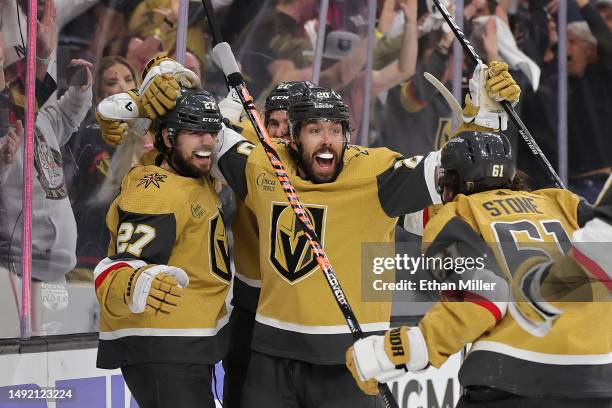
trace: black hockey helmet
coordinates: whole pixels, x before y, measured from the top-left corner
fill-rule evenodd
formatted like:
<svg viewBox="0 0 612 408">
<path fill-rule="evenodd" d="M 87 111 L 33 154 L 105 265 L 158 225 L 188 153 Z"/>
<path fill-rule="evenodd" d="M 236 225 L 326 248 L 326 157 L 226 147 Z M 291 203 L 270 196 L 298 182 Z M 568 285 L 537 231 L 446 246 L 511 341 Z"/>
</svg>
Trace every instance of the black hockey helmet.
<svg viewBox="0 0 612 408">
<path fill-rule="evenodd" d="M 349 112 L 348 107 L 337 92 L 329 88 L 320 87 L 307 83 L 308 87 L 304 91 L 293 96 L 290 103 L 288 114 L 290 125 L 290 130 L 292 137 L 298 137 L 303 122 L 320 119 L 324 119 L 341 122 L 343 127 L 346 141 L 350 140 L 349 127 Z"/>
<path fill-rule="evenodd" d="M 297 94 L 302 93 L 310 86 L 314 85 L 305 81 L 285 81 L 287 82 L 282 82 L 275 86 L 266 98 L 264 107 L 266 118 L 269 118 L 270 112 L 277 110 L 288 110 L 291 98 Z"/>
<path fill-rule="evenodd" d="M 182 87 L 179 96 L 176 101 L 176 106 L 163 116 L 157 119 L 157 133 L 155 143 L 155 147 L 162 152 L 166 150 L 161 134 L 161 130 L 165 127 L 167 129 L 170 142 L 174 145 L 174 139 L 179 130 L 184 130 L 203 131 L 217 134 L 221 130 L 223 117 L 215 100 L 211 93 L 203 89 L 192 89 Z"/>
<path fill-rule="evenodd" d="M 438 191 L 441 193 L 445 185 L 452 184 L 458 192 L 466 195 L 498 188 L 504 188 L 510 186 L 516 174 L 516 166 L 511 147 L 507 137 L 501 133 L 496 133 L 470 131 L 462 132 L 448 141 L 441 151 L 441 163 L 438 174 Z"/>
</svg>

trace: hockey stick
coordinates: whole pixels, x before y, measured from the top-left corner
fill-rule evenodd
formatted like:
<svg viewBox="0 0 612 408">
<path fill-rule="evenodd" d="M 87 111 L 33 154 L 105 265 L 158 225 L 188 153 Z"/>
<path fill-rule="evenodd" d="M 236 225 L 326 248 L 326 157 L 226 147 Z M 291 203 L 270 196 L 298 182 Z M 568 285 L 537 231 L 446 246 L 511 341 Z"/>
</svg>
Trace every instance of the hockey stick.
<svg viewBox="0 0 612 408">
<path fill-rule="evenodd" d="M 300 223 L 317 262 L 323 272 L 329 286 L 355 340 L 363 338 L 363 333 L 345 294 L 337 278 L 330 261 L 325 252 L 316 233 L 313 225 L 305 210 L 275 149 L 248 90 L 229 44 L 224 42 L 218 42 L 213 49 L 213 53 L 218 59 L 230 87 L 235 88 L 250 120 L 275 172 L 276 176 L 286 195 L 290 205 Z M 379 382 L 378 386 L 379 392 L 387 408 L 399 408 L 387 384 Z M 202 0 L 206 11 L 209 24 L 213 32 L 219 32 L 210 0 Z"/>
<path fill-rule="evenodd" d="M 564 184 L 548 160 L 543 153 L 531 134 L 518 115 L 508 100 L 499 102 L 510 119 L 515 125 L 519 133 L 530 149 L 533 155 L 537 156 L 541 165 L 547 173 L 550 179 L 560 188 L 565 188 Z M 482 60 L 478 55 L 475 49 L 455 22 L 446 8 L 439 0 L 433 0 L 433 2 L 439 10 L 450 27 L 464 50 L 473 62 L 477 64 L 483 64 Z"/>
</svg>

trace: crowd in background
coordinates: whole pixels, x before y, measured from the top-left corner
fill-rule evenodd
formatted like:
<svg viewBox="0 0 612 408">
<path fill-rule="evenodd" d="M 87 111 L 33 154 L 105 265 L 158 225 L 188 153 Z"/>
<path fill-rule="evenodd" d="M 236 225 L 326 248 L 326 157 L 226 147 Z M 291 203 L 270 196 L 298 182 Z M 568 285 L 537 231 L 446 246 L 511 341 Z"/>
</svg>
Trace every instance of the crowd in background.
<svg viewBox="0 0 612 408">
<path fill-rule="evenodd" d="M 106 253 L 108 237 L 103 218 L 124 174 L 135 164 L 146 162 L 154 153 L 152 134 L 130 139 L 118 146 L 109 146 L 101 139 L 93 108 L 104 97 L 138 87 L 142 70 L 149 59 L 161 53 L 175 54 L 179 0 L 39 0 L 36 64 L 36 114 L 34 145 L 32 246 L 33 278 L 42 281 L 62 281 L 67 273 L 71 279 L 91 279 L 90 271 Z M 352 142 L 363 141 L 372 146 L 385 146 L 411 157 L 440 147 L 450 137 L 454 112 L 422 73 L 429 72 L 450 88 L 453 71 L 453 35 L 429 2 L 419 0 L 416 10 L 410 9 L 403 0 L 378 0 L 372 74 L 368 90 L 366 74 L 368 23 L 367 0 L 331 0 L 325 21 L 318 20 L 318 0 L 213 0 L 223 36 L 233 47 L 253 95 L 260 101 L 280 81 L 312 79 L 318 25 L 325 22 L 326 30 L 319 84 L 337 89 L 351 107 Z M 558 58 L 567 58 L 568 92 L 567 105 L 570 188 L 592 201 L 609 175 L 612 155 L 612 0 L 568 0 L 567 55 L 557 55 L 559 0 L 466 0 L 463 11 L 465 31 L 485 61 L 506 60 L 523 91 L 517 111 L 553 165 L 557 163 Z M 27 36 L 27 2 L 23 0 L 0 0 L 0 235 L 0 267 L 19 274 L 23 132 Z M 212 42 L 202 4 L 189 2 L 185 65 L 201 77 L 203 87 L 223 99 L 227 92 L 223 76 L 209 52 Z M 527 173 L 534 188 L 551 184 L 511 126 L 508 132 L 518 152 L 519 168 Z M 465 61 L 463 82 L 465 90 L 474 67 Z M 370 115 L 364 121 L 364 98 L 369 93 Z"/>
</svg>

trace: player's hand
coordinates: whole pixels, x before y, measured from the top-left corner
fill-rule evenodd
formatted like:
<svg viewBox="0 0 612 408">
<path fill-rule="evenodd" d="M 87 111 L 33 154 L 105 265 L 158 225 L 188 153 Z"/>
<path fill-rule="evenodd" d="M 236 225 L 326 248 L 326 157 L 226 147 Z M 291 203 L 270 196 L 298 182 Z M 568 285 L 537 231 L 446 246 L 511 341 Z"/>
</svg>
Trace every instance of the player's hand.
<svg viewBox="0 0 612 408">
<path fill-rule="evenodd" d="M 149 119 L 154 119 L 165 114 L 169 110 L 174 108 L 176 99 L 180 92 L 180 87 L 195 88 L 200 86 L 200 78 L 192 71 L 186 68 L 181 64 L 166 55 L 162 55 L 153 59 L 147 64 L 142 73 L 143 81 L 138 92 L 143 98 L 143 103 Z"/>
<path fill-rule="evenodd" d="M 230 120 L 234 124 L 240 123 L 240 118 L 242 114 L 243 110 L 243 106 L 241 101 L 235 88 L 232 88 L 228 93 L 228 94 L 218 105 L 222 116 Z"/>
<path fill-rule="evenodd" d="M 404 375 L 408 370 L 417 371 L 426 367 L 428 363 L 428 355 L 425 341 L 419 328 L 409 328 L 404 326 L 387 331 L 384 336 L 371 336 L 358 340 L 346 352 L 346 365 L 359 386 L 366 394 L 375 395 L 377 391 L 378 382 L 386 382 L 394 380 Z M 412 351 L 409 346 L 415 347 Z"/>
<path fill-rule="evenodd" d="M 489 66 L 488 70 L 489 78 L 486 82 L 485 86 L 490 97 L 497 101 L 507 101 L 511 103 L 515 103 L 518 102 L 521 91 L 521 89 L 508 71 L 508 66 L 505 62 L 492 61 Z"/>
<path fill-rule="evenodd" d="M 358 386 L 365 394 L 370 395 L 376 395 L 379 393 L 378 388 L 378 381 L 374 378 L 366 380 L 362 379 L 359 373 L 358 369 L 356 365 L 354 352 L 353 345 L 346 351 L 346 365 L 351 374 L 355 380 Z"/>
<path fill-rule="evenodd" d="M 166 265 L 148 265 L 134 271 L 126 289 L 126 293 L 125 298 L 129 308 L 132 313 L 167 314 L 176 311 L 182 300 L 184 288 L 188 286 L 189 282 L 188 276 L 183 269 Z"/>
<path fill-rule="evenodd" d="M 463 113 L 463 121 L 468 124 L 472 123 L 482 127 L 494 130 L 506 130 L 508 117 L 498 101 L 504 100 L 516 102 L 520 94 L 520 89 L 507 70 L 507 65 L 503 63 L 493 62 L 491 69 L 483 64 L 479 64 L 475 69 L 472 77 L 469 82 L 469 93 L 466 97 Z"/>
<path fill-rule="evenodd" d="M 180 93 L 180 85 L 171 73 L 155 76 L 149 86 L 141 96 L 141 101 L 147 116 L 149 119 L 153 120 L 160 116 L 164 116 L 169 111 L 173 109 L 176 105 L 176 100 Z"/>
<path fill-rule="evenodd" d="M 96 111 L 96 120 L 100 127 L 102 139 L 108 144 L 114 147 L 121 144 L 129 129 L 131 123 L 145 115 L 140 96 L 134 90 L 126 92 L 112 95 L 106 98 L 98 104 Z"/>
<path fill-rule="evenodd" d="M 121 144 L 128 129 L 128 124 L 124 121 L 112 119 L 108 119 L 104 117 L 96 110 L 96 120 L 100 127 L 101 136 L 105 143 L 113 147 L 115 147 Z"/>
</svg>

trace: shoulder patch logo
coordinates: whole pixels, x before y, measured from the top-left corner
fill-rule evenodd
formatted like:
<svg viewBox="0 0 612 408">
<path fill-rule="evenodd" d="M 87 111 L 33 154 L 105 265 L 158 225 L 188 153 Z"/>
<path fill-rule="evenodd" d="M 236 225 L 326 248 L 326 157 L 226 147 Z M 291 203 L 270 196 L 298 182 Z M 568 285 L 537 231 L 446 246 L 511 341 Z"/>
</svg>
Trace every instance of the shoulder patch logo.
<svg viewBox="0 0 612 408">
<path fill-rule="evenodd" d="M 204 215 L 206 211 L 204 209 L 200 203 L 192 203 L 191 206 L 191 212 L 193 216 L 194 217 L 199 219 L 200 218 Z"/>
<path fill-rule="evenodd" d="M 154 185 L 155 187 L 160 188 L 160 183 L 165 181 L 166 175 L 162 175 L 156 172 L 155 173 L 151 173 L 144 176 L 140 179 L 136 187 L 143 186 L 146 190 L 150 185 Z"/>
<path fill-rule="evenodd" d="M 414 156 L 409 158 L 401 160 L 396 161 L 394 165 L 394 169 L 398 169 L 399 168 L 403 165 L 409 169 L 414 169 L 420 162 L 423 158 L 423 156 Z"/>
<path fill-rule="evenodd" d="M 309 275 L 318 268 L 318 264 L 312 252 L 302 226 L 290 206 L 286 203 L 273 202 L 272 205 L 269 260 L 274 270 L 284 278 L 288 283 L 293 284 Z M 326 207 L 317 205 L 304 205 L 306 211 L 322 244 L 324 244 L 324 230 L 326 215 Z"/>
<path fill-rule="evenodd" d="M 369 152 L 368 149 L 361 146 L 348 144 L 344 154 L 344 163 L 346 164 L 353 159 L 362 155 L 365 156 L 369 156 Z"/>
</svg>

